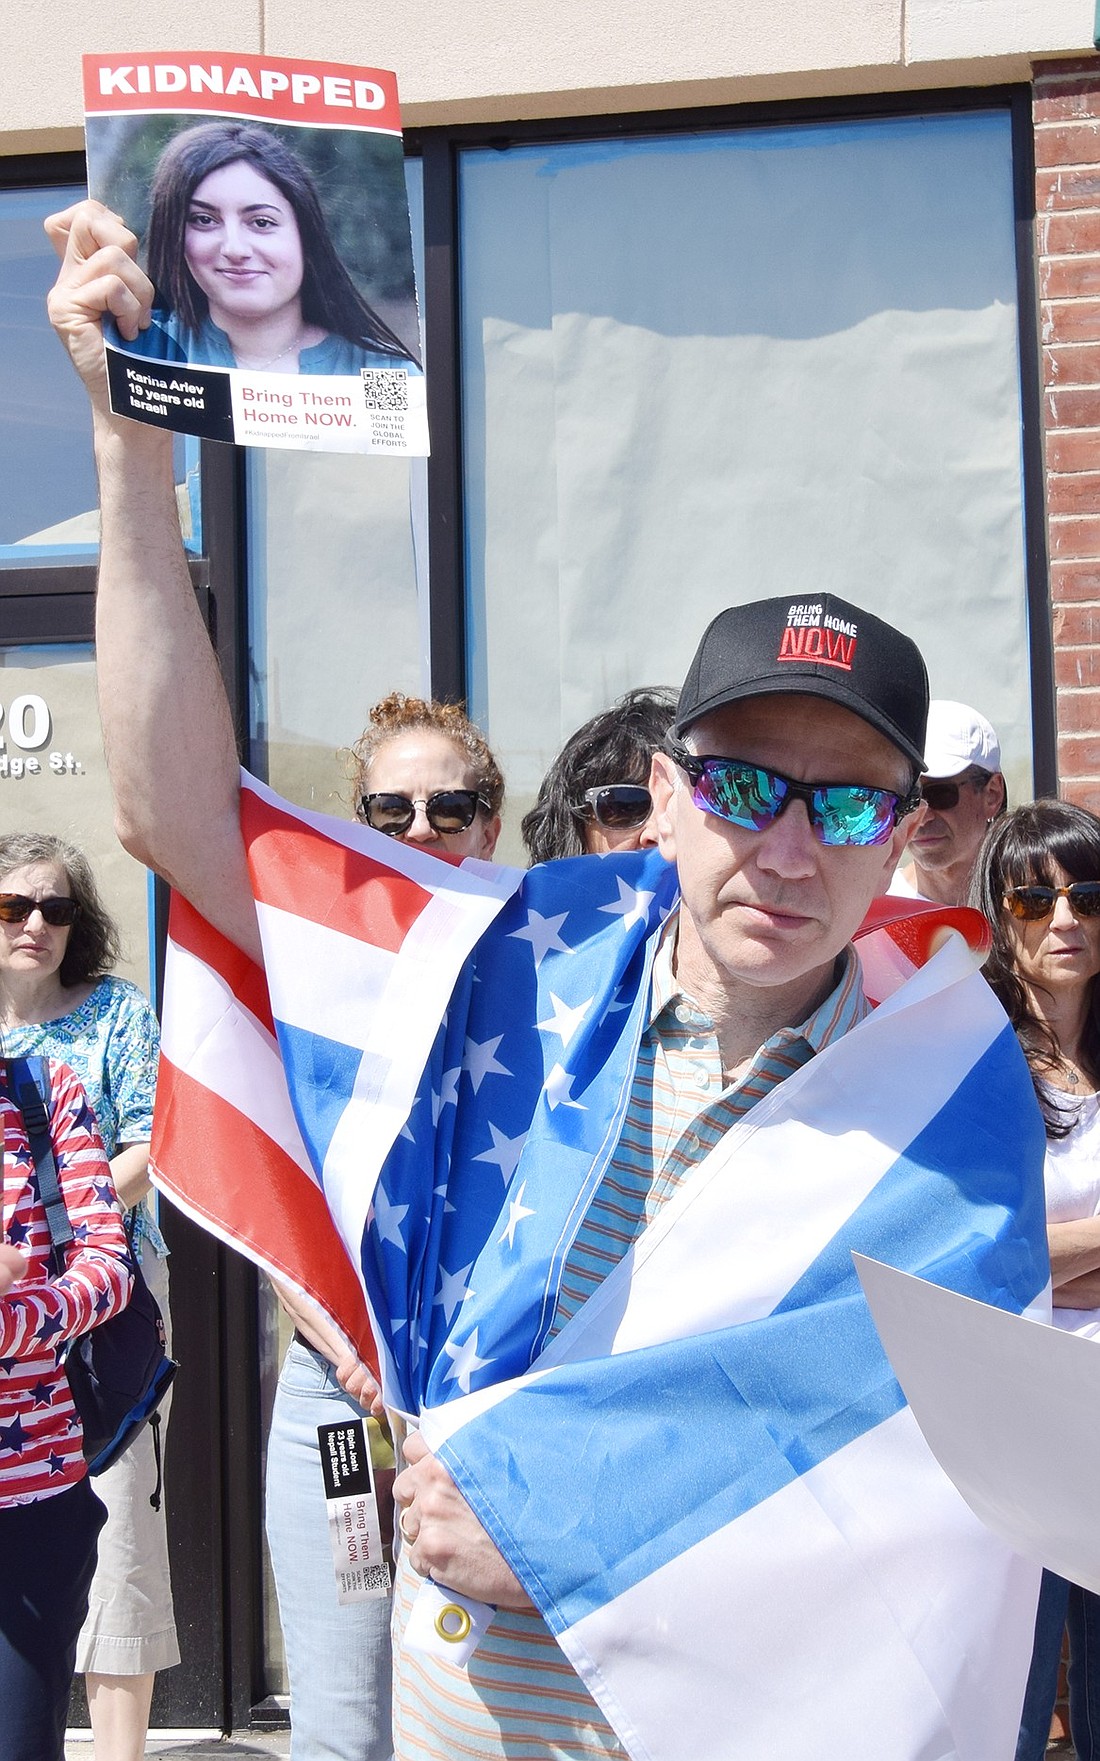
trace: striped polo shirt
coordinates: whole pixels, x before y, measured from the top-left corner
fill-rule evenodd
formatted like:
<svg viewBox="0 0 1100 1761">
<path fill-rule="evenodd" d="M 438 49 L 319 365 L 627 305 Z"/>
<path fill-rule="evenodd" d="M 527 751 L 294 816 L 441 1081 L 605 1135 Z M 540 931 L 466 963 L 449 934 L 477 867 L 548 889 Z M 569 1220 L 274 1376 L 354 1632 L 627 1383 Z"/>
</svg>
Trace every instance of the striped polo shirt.
<svg viewBox="0 0 1100 1761">
<path fill-rule="evenodd" d="M 733 1124 L 774 1087 L 871 1012 L 861 986 L 859 961 L 850 949 L 838 958 L 836 981 L 827 998 L 798 1026 L 782 1029 L 767 1040 L 735 1083 L 726 1083 L 714 1024 L 676 982 L 673 968 L 675 919 L 665 931 L 654 963 L 649 1020 L 642 1039 L 621 1138 L 567 1258 L 551 1331 L 558 1331 L 602 1281 L 682 1181 Z M 419 1581 L 402 1557 L 398 1564 L 395 1594 L 395 1757 L 404 1761 L 590 1761 L 593 1756 L 627 1759 L 613 1732 L 539 1615 L 499 1611 L 465 1669 L 401 1649 L 400 1640 Z"/>
</svg>

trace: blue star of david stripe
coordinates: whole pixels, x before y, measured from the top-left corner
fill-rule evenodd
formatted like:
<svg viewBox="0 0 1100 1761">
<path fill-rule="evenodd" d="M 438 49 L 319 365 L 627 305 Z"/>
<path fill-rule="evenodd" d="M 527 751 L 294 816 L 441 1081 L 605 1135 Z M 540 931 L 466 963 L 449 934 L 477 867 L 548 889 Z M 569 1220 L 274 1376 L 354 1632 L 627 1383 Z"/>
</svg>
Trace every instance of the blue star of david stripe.
<svg viewBox="0 0 1100 1761">
<path fill-rule="evenodd" d="M 510 1562 L 539 1600 L 558 1633 L 705 1539 L 900 1410 L 905 1403 L 874 1330 L 850 1257 L 854 1250 L 897 1263 L 904 1243 L 904 1265 L 960 1292 L 1021 1312 L 1044 1287 L 1048 1274 L 1040 1183 L 1032 1177 L 1043 1153 L 1042 1125 L 1021 1080 L 1015 1035 L 1007 1027 L 945 1106 L 889 1169 L 771 1316 L 707 1335 L 553 1370 L 458 1430 L 437 1452 Z M 514 1533 L 504 1531 L 492 1496 L 518 1437 L 522 1438 L 525 1479 L 533 1494 L 516 1507 Z M 616 1414 L 613 1438 L 592 1418 L 603 1409 Z M 585 1523 L 578 1489 L 599 1520 Z M 969 1166 L 959 1171 L 962 1141 L 969 1145 Z"/>
</svg>

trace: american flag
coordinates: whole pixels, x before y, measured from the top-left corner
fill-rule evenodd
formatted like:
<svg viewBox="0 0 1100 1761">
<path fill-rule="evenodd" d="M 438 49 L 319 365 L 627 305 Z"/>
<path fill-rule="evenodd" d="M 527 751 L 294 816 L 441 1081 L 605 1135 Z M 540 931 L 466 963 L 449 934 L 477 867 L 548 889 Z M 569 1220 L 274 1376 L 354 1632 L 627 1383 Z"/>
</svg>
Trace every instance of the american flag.
<svg viewBox="0 0 1100 1761">
<path fill-rule="evenodd" d="M 1030 1645 L 1036 1573 L 980 1528 L 930 1458 L 879 1345 L 850 1262 L 853 1248 L 1022 1313 L 1046 1287 L 1041 1124 L 1015 1037 L 976 968 L 984 940 L 977 917 L 881 900 L 857 943 L 874 1014 L 764 1098 L 704 1161 L 574 1319 L 547 1341 L 566 1254 L 615 1147 L 645 1017 L 656 932 L 676 903 L 675 874 L 655 852 L 551 864 L 527 875 L 474 862 L 455 867 L 360 828 L 292 809 L 246 778 L 241 816 L 258 902 L 271 1003 L 258 972 L 184 910 L 174 919 L 154 1157 L 159 1182 L 189 1209 L 319 1303 L 358 1342 L 372 1314 L 388 1404 L 415 1415 L 636 1761 L 722 1761 L 772 1752 L 777 1704 L 795 1700 L 802 1756 L 1010 1756 Z"/>
</svg>

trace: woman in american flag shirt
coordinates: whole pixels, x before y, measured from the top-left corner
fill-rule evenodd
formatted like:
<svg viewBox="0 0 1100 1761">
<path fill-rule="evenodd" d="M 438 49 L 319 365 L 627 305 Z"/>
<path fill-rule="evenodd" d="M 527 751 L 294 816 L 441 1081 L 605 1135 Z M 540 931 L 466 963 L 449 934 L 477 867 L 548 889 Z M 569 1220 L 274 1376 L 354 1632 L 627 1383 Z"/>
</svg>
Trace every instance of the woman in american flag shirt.
<svg viewBox="0 0 1100 1761">
<path fill-rule="evenodd" d="M 22 1116 L 10 1093 L 8 1066 L 0 1059 L 0 1125 L 3 1152 L 1 1242 L 25 1256 L 26 1269 L 0 1297 L 0 1761 L 63 1761 L 65 1720 L 78 1635 L 86 1610 L 98 1534 L 106 1515 L 86 1477 L 81 1430 L 61 1358 L 66 1343 L 118 1313 L 128 1301 L 131 1284 L 124 1228 L 102 1143 L 83 1089 L 66 1066 L 50 1063 L 50 1126 L 60 1186 L 75 1239 L 61 1275 L 51 1275 L 49 1231 Z M 18 1270 L 17 1261 L 5 1254 L 4 1268 Z"/>
</svg>

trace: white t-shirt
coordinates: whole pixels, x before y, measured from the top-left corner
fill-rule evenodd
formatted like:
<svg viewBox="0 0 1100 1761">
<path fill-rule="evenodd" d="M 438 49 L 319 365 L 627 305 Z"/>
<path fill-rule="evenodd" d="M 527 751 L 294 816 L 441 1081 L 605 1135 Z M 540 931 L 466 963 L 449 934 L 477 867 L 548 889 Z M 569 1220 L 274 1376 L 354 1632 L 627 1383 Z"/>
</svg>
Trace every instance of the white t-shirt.
<svg viewBox="0 0 1100 1761">
<path fill-rule="evenodd" d="M 894 873 L 887 891 L 887 896 L 898 896 L 921 899 L 926 898 L 910 880 L 899 866 Z"/>
<path fill-rule="evenodd" d="M 1059 1106 L 1071 1110 L 1075 1105 L 1078 1110 L 1077 1122 L 1064 1138 L 1048 1139 L 1044 1172 L 1047 1222 L 1067 1222 L 1100 1215 L 1100 1094 L 1076 1098 L 1072 1093 L 1048 1086 L 1048 1091 Z M 1055 1325 L 1088 1337 L 1100 1336 L 1100 1309 L 1084 1310 L 1054 1307 L 1052 1319 Z"/>
</svg>

